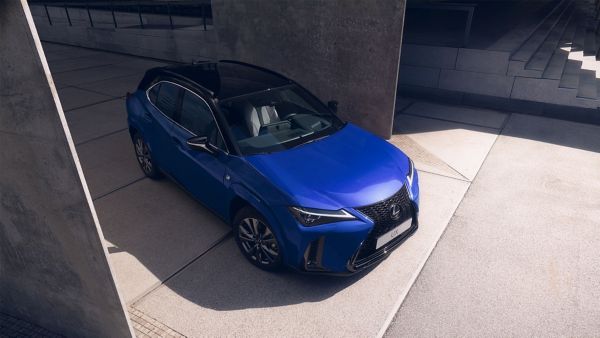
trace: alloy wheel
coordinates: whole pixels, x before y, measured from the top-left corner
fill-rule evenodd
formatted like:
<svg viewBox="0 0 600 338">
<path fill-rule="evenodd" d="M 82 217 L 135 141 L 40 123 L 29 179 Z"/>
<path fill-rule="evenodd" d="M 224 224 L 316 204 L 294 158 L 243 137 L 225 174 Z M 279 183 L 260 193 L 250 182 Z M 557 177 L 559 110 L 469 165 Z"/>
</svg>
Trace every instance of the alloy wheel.
<svg viewBox="0 0 600 338">
<path fill-rule="evenodd" d="M 255 218 L 245 218 L 239 223 L 238 235 L 241 245 L 247 256 L 260 265 L 268 266 L 274 264 L 277 260 L 279 256 L 279 249 L 276 238 L 268 226 L 261 221 Z"/>
<path fill-rule="evenodd" d="M 152 159 L 149 151 L 148 147 L 141 137 L 137 137 L 135 144 L 135 148 L 137 159 L 143 170 L 146 174 L 151 174 L 153 169 Z"/>
</svg>

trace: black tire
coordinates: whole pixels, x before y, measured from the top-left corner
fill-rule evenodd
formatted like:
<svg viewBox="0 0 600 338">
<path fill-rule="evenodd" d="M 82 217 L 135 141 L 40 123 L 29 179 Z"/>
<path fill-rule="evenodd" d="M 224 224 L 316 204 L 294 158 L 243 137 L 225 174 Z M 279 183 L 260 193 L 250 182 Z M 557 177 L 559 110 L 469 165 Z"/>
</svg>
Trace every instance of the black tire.
<svg viewBox="0 0 600 338">
<path fill-rule="evenodd" d="M 140 167 L 146 176 L 152 179 L 158 179 L 162 177 L 162 175 L 159 169 L 155 164 L 152 159 L 152 155 L 147 144 L 143 138 L 139 133 L 135 133 L 132 139 L 133 139 L 134 150 L 136 155 L 136 158 Z"/>
<path fill-rule="evenodd" d="M 236 215 L 233 222 L 233 234 L 239 249 L 246 259 L 254 265 L 264 270 L 271 271 L 276 271 L 282 269 L 282 256 L 281 247 L 271 227 L 262 215 L 253 208 L 248 206 L 239 210 Z"/>
</svg>

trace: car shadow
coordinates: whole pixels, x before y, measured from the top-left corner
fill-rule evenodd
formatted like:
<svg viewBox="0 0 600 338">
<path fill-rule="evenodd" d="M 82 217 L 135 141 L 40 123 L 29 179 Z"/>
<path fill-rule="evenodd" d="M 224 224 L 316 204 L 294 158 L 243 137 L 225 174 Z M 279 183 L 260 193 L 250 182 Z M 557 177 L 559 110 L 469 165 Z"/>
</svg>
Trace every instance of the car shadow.
<svg viewBox="0 0 600 338">
<path fill-rule="evenodd" d="M 218 311 L 227 311 L 254 308 L 263 308 L 274 307 L 311 302 L 319 302 L 331 297 L 361 279 L 365 273 L 345 277 L 322 275 L 312 275 L 302 274 L 292 270 L 285 270 L 277 272 L 269 272 L 258 269 L 249 263 L 239 251 L 233 239 L 229 236 L 225 241 L 204 255 L 197 261 L 181 272 L 174 278 L 166 282 L 165 286 L 186 299 L 206 308 Z"/>
</svg>

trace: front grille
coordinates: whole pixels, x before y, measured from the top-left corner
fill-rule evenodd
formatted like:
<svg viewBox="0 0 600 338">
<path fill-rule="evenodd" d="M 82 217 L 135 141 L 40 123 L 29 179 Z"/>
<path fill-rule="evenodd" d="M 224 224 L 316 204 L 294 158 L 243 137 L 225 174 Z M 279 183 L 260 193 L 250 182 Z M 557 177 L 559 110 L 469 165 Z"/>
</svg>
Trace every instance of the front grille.
<svg viewBox="0 0 600 338">
<path fill-rule="evenodd" d="M 380 202 L 367 206 L 357 208 L 355 209 L 370 218 L 375 223 L 366 240 L 362 244 L 356 257 L 357 261 L 367 258 L 376 252 L 376 246 L 377 238 L 393 229 L 395 227 L 413 216 L 413 208 L 406 184 L 398 192 L 391 197 Z M 395 204 L 401 211 L 397 217 L 392 217 L 392 208 Z"/>
</svg>

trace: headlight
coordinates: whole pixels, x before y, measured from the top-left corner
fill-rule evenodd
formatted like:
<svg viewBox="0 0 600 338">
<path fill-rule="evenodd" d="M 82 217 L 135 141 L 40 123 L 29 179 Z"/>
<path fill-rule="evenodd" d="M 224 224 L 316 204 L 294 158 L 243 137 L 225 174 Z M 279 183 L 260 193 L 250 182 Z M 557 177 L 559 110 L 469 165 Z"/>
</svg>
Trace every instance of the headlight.
<svg viewBox="0 0 600 338">
<path fill-rule="evenodd" d="M 408 157 L 409 166 L 408 164 L 409 169 L 407 175 L 407 179 L 409 183 L 410 186 L 412 186 L 414 174 L 414 165 L 413 161 L 409 158 Z"/>
<path fill-rule="evenodd" d="M 294 207 L 289 207 L 291 212 L 300 223 L 306 226 L 314 226 L 322 224 L 343 221 L 353 219 L 357 218 L 342 209 L 338 210 L 324 210 L 308 208 Z"/>
</svg>

